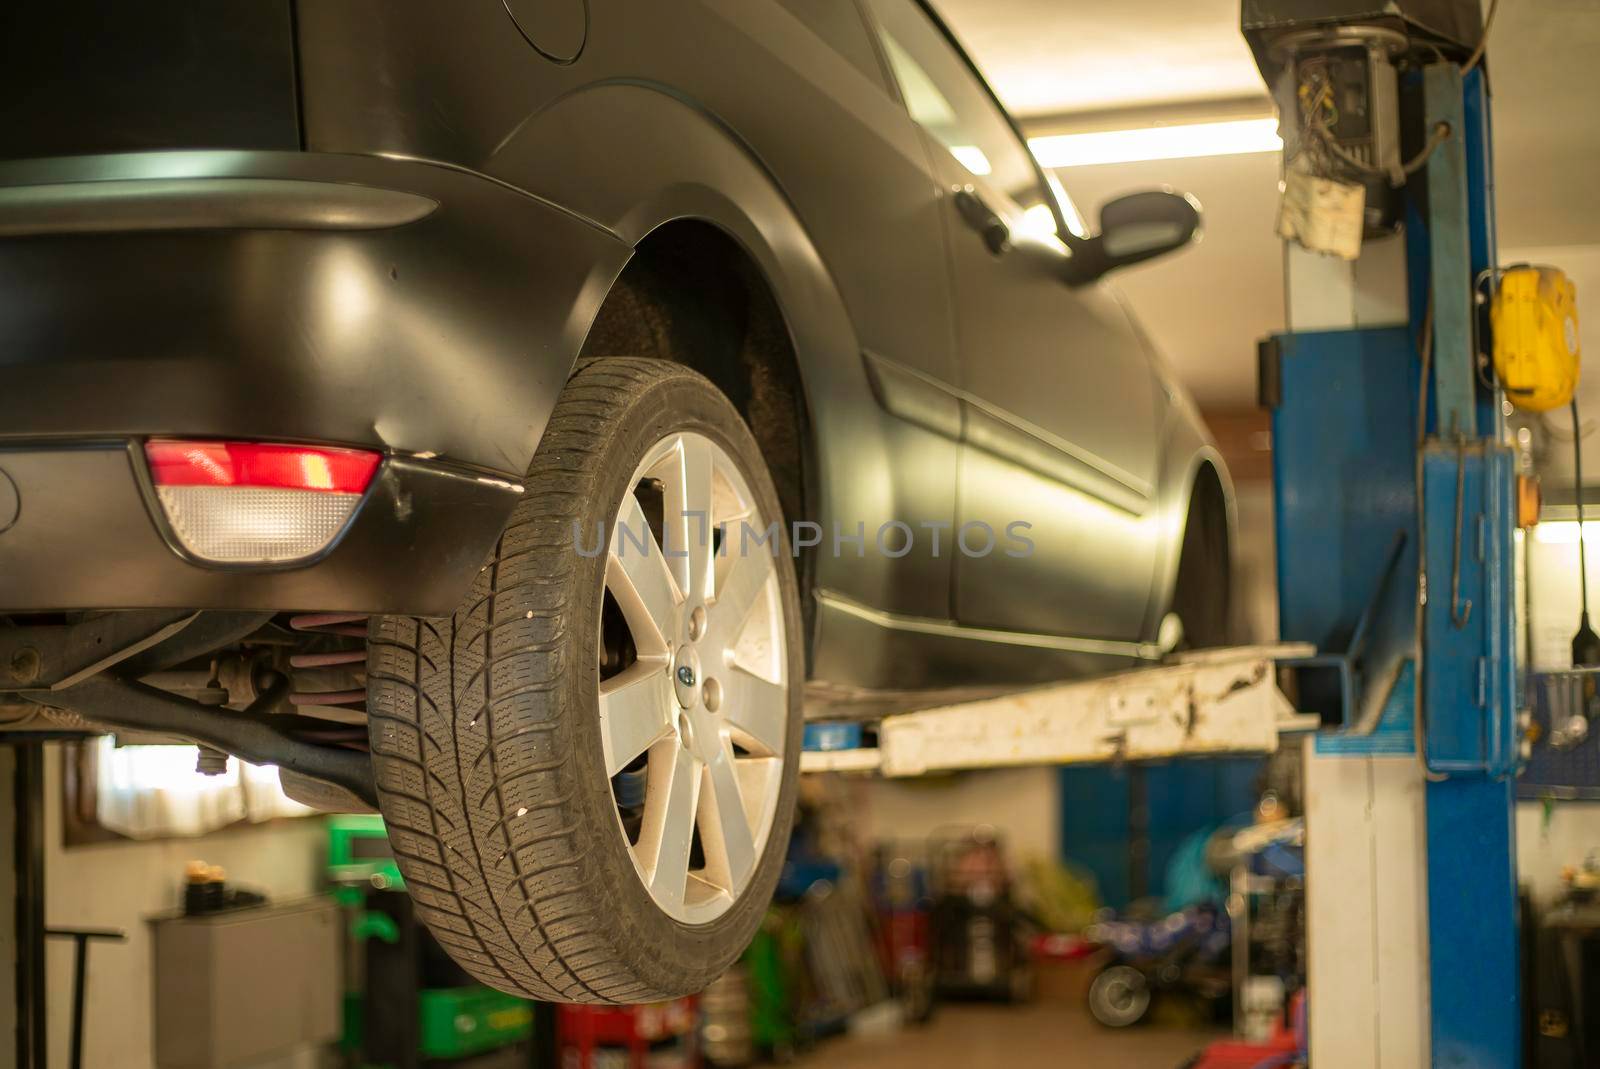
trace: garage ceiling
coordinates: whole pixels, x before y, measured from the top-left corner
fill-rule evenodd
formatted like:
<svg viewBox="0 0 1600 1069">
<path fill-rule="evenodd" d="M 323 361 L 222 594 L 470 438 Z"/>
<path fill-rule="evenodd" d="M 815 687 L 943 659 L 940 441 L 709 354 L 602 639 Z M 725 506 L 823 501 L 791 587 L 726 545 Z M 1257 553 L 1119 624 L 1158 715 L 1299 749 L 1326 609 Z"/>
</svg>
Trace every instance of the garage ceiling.
<svg viewBox="0 0 1600 1069">
<path fill-rule="evenodd" d="M 1074 3 L 1061 0 L 934 0 L 938 7 L 987 73 L 998 94 L 1019 117 L 1142 105 L 1265 94 L 1261 81 L 1238 29 L 1239 0 L 1118 0 L 1114 3 Z"/>
<path fill-rule="evenodd" d="M 1128 0 L 1099 4 L 1043 0 L 934 0 L 1010 108 L 1032 127 L 1056 132 L 1107 127 L 1107 111 L 1135 109 L 1127 125 L 1147 124 L 1169 106 L 1176 121 L 1204 119 L 1207 108 L 1266 96 L 1238 27 L 1239 0 Z M 1207 210 L 1206 241 L 1197 249 L 1116 276 L 1156 341 L 1207 408 L 1241 408 L 1255 403 L 1255 340 L 1283 325 L 1281 247 L 1272 233 L 1278 162 L 1272 154 L 1075 168 L 1059 174 L 1091 220 L 1104 200 L 1122 191 L 1166 184 L 1195 193 Z M 1501 246 L 1512 251 L 1530 246 L 1600 245 L 1600 212 L 1593 207 L 1592 178 L 1600 161 L 1600 82 L 1600 4 L 1592 0 L 1503 0 L 1489 51 L 1495 98 L 1497 177 Z"/>
</svg>

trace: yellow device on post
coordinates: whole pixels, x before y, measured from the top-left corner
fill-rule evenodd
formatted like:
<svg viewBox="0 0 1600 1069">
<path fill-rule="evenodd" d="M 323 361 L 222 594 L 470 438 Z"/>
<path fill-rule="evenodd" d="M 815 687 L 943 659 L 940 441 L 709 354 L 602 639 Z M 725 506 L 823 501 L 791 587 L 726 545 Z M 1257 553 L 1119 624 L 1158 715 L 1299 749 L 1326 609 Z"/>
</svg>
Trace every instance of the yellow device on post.
<svg viewBox="0 0 1600 1069">
<path fill-rule="evenodd" d="M 1547 266 L 1520 265 L 1503 271 L 1491 307 L 1491 324 L 1494 336 L 1493 359 L 1496 374 L 1508 400 L 1521 409 L 1542 413 L 1566 405 L 1571 411 L 1575 498 L 1579 538 L 1580 624 L 1570 646 L 1573 667 L 1600 667 L 1600 635 L 1591 627 L 1588 608 L 1582 464 L 1582 432 L 1575 394 L 1580 372 L 1580 350 L 1574 285 L 1560 269 Z M 1594 695 L 1592 676 L 1585 683 L 1586 695 Z M 1519 477 L 1519 493 L 1526 477 Z"/>
<path fill-rule="evenodd" d="M 1521 265 L 1504 270 L 1491 305 L 1494 371 L 1512 404 L 1527 411 L 1544 412 L 1569 404 L 1577 387 L 1580 370 L 1580 350 L 1574 284 L 1556 267 Z"/>
</svg>

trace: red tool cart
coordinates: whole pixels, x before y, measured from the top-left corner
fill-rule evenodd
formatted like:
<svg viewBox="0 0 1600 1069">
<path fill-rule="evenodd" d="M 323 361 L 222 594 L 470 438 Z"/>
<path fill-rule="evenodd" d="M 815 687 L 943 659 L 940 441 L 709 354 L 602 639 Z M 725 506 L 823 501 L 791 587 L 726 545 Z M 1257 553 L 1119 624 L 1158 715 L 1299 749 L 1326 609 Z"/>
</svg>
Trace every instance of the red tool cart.
<svg viewBox="0 0 1600 1069">
<path fill-rule="evenodd" d="M 622 1007 L 559 1005 L 557 1015 L 561 1069 L 698 1069 L 700 1062 L 697 1039 L 698 1015 L 697 998 L 689 997 L 666 1002 Z"/>
</svg>

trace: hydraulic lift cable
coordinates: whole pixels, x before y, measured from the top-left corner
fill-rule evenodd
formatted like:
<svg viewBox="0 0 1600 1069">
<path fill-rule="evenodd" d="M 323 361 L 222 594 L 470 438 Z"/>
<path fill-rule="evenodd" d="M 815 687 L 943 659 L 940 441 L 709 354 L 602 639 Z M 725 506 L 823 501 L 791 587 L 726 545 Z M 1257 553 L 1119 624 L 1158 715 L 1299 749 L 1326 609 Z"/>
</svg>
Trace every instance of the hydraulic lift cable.
<svg viewBox="0 0 1600 1069">
<path fill-rule="evenodd" d="M 1491 0 L 1479 43 L 1469 58 L 1461 67 L 1463 74 L 1467 73 L 1474 69 L 1484 56 L 1499 5 L 1499 0 Z"/>
<path fill-rule="evenodd" d="M 1572 663 L 1574 667 L 1600 665 L 1600 637 L 1591 628 L 1588 611 L 1586 553 L 1584 538 L 1584 486 L 1581 455 L 1582 437 L 1577 400 L 1575 394 L 1570 405 L 1573 426 L 1574 476 L 1578 532 L 1578 551 L 1580 570 L 1580 593 L 1581 603 L 1580 626 L 1572 642 Z"/>
</svg>

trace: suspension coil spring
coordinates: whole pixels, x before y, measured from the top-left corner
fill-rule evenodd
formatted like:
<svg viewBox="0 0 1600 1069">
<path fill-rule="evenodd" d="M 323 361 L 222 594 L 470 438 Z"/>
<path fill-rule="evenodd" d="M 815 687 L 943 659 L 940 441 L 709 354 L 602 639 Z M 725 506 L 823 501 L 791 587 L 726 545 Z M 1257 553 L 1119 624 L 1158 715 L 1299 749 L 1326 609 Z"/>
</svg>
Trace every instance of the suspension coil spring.
<svg viewBox="0 0 1600 1069">
<path fill-rule="evenodd" d="M 367 615 L 351 613 L 297 614 L 288 621 L 292 630 L 365 639 Z M 367 658 L 365 642 L 355 649 L 310 653 L 291 654 L 289 662 L 292 669 L 307 669 L 349 666 L 352 671 L 364 671 Z M 312 705 L 331 706 L 364 704 L 367 695 L 364 688 L 334 691 L 294 691 L 289 696 L 289 701 L 296 706 Z"/>
</svg>

